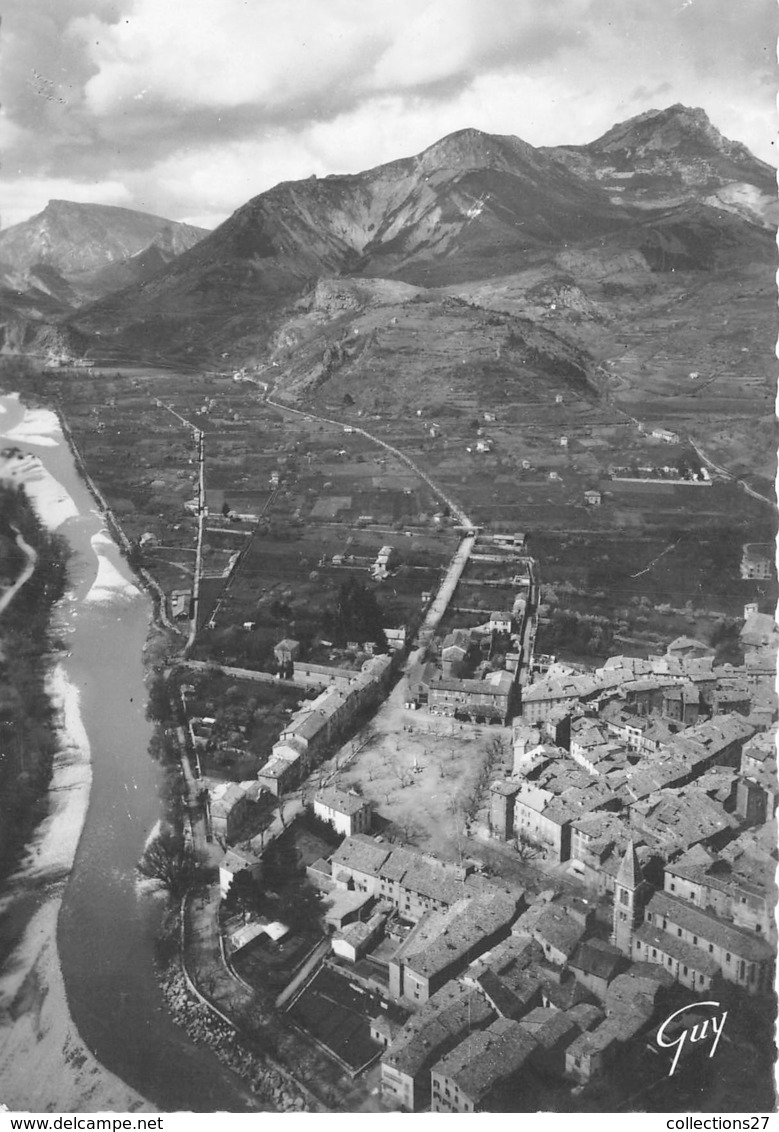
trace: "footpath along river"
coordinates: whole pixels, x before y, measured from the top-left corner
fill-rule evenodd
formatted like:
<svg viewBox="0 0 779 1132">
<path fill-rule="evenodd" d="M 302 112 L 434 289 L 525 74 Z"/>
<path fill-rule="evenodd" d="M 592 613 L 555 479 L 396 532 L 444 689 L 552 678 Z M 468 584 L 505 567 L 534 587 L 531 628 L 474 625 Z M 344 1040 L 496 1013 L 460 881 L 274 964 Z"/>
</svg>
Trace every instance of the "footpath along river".
<svg viewBox="0 0 779 1132">
<path fill-rule="evenodd" d="M 164 1111 L 241 1112 L 259 1109 L 245 1085 L 206 1048 L 195 1045 L 169 1017 L 154 973 L 154 947 L 163 899 L 138 881 L 134 867 L 159 817 L 159 769 L 147 752 L 151 729 L 145 718 L 146 698 L 142 657 L 153 611 L 148 596 L 137 589 L 131 572 L 111 540 L 52 412 L 24 409 L 15 396 L 0 397 L 0 448 L 16 445 L 24 456 L 4 461 L 4 473 L 24 482 L 46 524 L 66 537 L 74 553 L 69 566 L 69 589 L 58 610 L 54 632 L 67 644 L 50 682 L 62 716 L 62 751 L 55 764 L 48 817 L 41 825 L 19 869 L 0 893 L 0 1101 L 13 1111 L 117 1111 L 148 1108 Z"/>
</svg>

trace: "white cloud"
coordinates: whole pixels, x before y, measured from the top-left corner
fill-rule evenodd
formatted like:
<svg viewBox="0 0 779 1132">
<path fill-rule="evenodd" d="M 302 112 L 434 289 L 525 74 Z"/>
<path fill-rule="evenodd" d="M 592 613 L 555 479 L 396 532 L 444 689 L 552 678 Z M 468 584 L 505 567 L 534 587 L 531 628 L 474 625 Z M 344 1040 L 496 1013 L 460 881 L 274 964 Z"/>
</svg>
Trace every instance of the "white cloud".
<svg viewBox="0 0 779 1132">
<path fill-rule="evenodd" d="M 649 4 L 616 0 L 395 0 L 79 0 L 7 0 L 11 14 L 4 20 L 3 101 L 0 135 L 4 158 L 6 216 L 28 215 L 53 195 L 120 203 L 174 217 L 220 218 L 280 180 L 337 172 L 354 172 L 419 151 L 447 133 L 467 126 L 519 136 L 534 145 L 587 142 L 626 117 L 675 102 L 704 106 L 716 126 L 770 161 L 775 128 L 773 50 L 765 52 L 762 41 L 772 25 L 772 0 L 750 0 L 749 12 L 727 0 L 680 6 L 680 0 L 654 0 Z M 34 64 L 63 104 L 42 98 L 29 79 Z"/>
</svg>

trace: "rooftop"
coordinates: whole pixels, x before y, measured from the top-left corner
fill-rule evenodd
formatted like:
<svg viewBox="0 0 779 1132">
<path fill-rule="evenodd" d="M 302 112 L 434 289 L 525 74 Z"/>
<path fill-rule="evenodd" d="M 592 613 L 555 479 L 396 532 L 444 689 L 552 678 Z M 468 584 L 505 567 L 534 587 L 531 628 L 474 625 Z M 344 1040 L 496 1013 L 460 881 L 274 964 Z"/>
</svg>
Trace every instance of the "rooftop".
<svg viewBox="0 0 779 1132">
<path fill-rule="evenodd" d="M 707 944 L 711 943 L 749 961 L 767 961 L 773 957 L 773 951 L 768 943 L 753 933 L 740 929 L 696 907 L 665 892 L 655 892 L 646 910 L 653 915 L 659 915 L 671 923 L 698 936 L 701 941 Z"/>
<path fill-rule="evenodd" d="M 519 1023 L 509 1019 L 498 1019 L 485 1030 L 471 1035 L 433 1067 L 433 1072 L 440 1074 L 455 1082 L 466 1096 L 477 1103 L 485 1097 L 492 1087 L 518 1071 L 537 1047 L 535 1040 L 527 1033 Z"/>
<path fill-rule="evenodd" d="M 400 1072 L 415 1077 L 438 1056 L 439 1052 L 446 1047 L 450 1048 L 455 1041 L 494 1018 L 493 1012 L 480 994 L 457 983 L 449 983 L 429 999 L 398 1033 L 382 1057 L 382 1061 L 392 1066 Z"/>
<path fill-rule="evenodd" d="M 335 787 L 325 787 L 317 792 L 315 796 L 315 803 L 319 803 L 336 812 L 350 816 L 362 811 L 365 806 L 371 803 L 354 791 L 345 791 Z"/>
</svg>

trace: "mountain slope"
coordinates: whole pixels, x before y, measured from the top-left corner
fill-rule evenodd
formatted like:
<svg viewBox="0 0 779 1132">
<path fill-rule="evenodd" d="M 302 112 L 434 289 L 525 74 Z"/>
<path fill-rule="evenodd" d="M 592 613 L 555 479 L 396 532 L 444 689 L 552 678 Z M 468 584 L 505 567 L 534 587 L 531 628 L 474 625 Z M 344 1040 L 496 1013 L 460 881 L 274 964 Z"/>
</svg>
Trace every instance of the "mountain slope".
<svg viewBox="0 0 779 1132">
<path fill-rule="evenodd" d="M 171 221 L 164 218 L 123 208 L 58 200 L 51 200 L 43 211 L 30 219 L 0 232 L 0 262 L 22 272 L 41 264 L 54 268 L 66 278 L 79 277 L 136 254 L 160 238 L 172 254 L 179 254 L 191 247 L 206 234 L 205 230 Z"/>
<path fill-rule="evenodd" d="M 641 207 L 655 207 L 697 200 L 732 211 L 773 228 L 776 218 L 776 171 L 755 157 L 740 143 L 724 138 L 712 124 L 703 110 L 677 104 L 663 110 L 650 110 L 614 126 L 601 137 L 586 145 L 548 148 L 543 151 L 580 177 L 596 183 L 608 192 L 612 202 Z"/>
<path fill-rule="evenodd" d="M 565 249 L 598 246 L 637 260 L 647 272 L 720 270 L 735 258 L 769 262 L 774 251 L 766 229 L 756 227 L 757 214 L 742 203 L 763 201 L 770 183 L 769 170 L 742 146 L 722 138 L 701 111 L 673 107 L 634 118 L 587 146 L 537 149 L 513 137 L 488 135 L 469 128 L 450 135 L 419 154 L 357 174 L 283 183 L 250 200 L 221 226 L 157 274 L 78 313 L 73 323 L 125 357 L 164 355 L 198 363 L 227 356 L 236 361 L 262 353 L 277 326 L 289 315 L 289 304 L 322 276 L 381 277 L 432 288 L 494 277 L 548 262 Z M 728 205 L 728 194 L 742 204 Z"/>
<path fill-rule="evenodd" d="M 495 137 L 467 129 L 442 140 L 419 155 L 358 174 L 283 183 L 251 200 L 216 230 L 151 281 L 100 302 L 79 316 L 78 325 L 123 339 L 130 333 L 152 350 L 162 337 L 170 339 L 172 320 L 180 321 L 181 334 L 199 352 L 198 338 L 223 348 L 242 320 L 252 319 L 260 336 L 273 311 L 322 275 L 360 274 L 431 282 L 431 271 L 450 279 L 493 273 L 497 255 L 507 267 L 528 254 L 556 247 L 584 231 L 591 236 L 625 223 L 623 214 L 599 187 L 582 182 L 556 162 L 515 138 Z"/>
</svg>

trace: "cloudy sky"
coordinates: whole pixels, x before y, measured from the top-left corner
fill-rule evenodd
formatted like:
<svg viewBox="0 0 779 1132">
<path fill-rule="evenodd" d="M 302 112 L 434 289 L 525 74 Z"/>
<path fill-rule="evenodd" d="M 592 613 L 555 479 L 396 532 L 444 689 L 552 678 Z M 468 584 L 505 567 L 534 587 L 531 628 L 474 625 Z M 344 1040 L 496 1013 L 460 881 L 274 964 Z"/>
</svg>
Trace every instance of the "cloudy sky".
<svg viewBox="0 0 779 1132">
<path fill-rule="evenodd" d="M 0 45 L 0 215 L 4 227 L 25 219 L 56 198 L 121 205 L 213 227 L 246 200 L 281 180 L 362 169 L 419 151 L 447 133 L 465 127 L 514 134 L 535 145 L 587 142 L 632 115 L 678 102 L 703 107 L 724 135 L 743 141 L 759 156 L 774 164 L 777 12 L 775 0 L 5 0 Z"/>
</svg>

